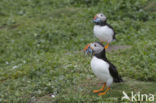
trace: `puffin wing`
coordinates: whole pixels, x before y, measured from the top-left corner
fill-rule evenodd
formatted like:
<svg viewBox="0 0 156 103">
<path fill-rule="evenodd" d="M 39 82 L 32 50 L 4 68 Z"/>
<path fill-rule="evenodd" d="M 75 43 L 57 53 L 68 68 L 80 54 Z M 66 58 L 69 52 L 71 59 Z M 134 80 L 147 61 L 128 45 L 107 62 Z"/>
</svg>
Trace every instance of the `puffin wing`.
<svg viewBox="0 0 156 103">
<path fill-rule="evenodd" d="M 112 26 L 108 24 L 106 25 L 113 30 L 114 33 L 113 36 L 114 41 L 116 38 L 115 36 L 116 34 Z"/>
<path fill-rule="evenodd" d="M 118 73 L 117 69 L 116 68 L 113 64 L 109 62 L 109 66 L 110 64 L 109 69 L 110 73 L 113 78 L 114 82 L 122 82 L 123 81 L 121 77 Z"/>
</svg>

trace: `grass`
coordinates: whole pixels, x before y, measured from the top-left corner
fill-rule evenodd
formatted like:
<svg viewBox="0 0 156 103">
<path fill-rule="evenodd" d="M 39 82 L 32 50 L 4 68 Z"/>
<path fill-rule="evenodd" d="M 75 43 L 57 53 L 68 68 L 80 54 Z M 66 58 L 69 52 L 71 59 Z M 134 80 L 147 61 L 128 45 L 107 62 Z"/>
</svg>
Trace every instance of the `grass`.
<svg viewBox="0 0 156 103">
<path fill-rule="evenodd" d="M 100 103 L 107 102 L 115 102 L 113 103 L 123 102 L 123 103 L 127 101 L 122 101 L 121 98 L 117 98 L 120 97 L 124 96 L 123 95 L 121 91 L 127 91 L 125 92 L 129 95 L 131 95 L 131 91 L 136 92 L 134 93 L 141 92 L 139 93 L 144 93 L 148 94 L 151 93 L 155 95 L 155 91 L 154 87 L 156 86 L 156 85 L 151 82 L 146 82 L 146 83 L 141 81 L 137 81 L 132 79 L 127 78 L 123 78 L 127 80 L 127 81 L 123 82 L 125 83 L 115 84 L 112 87 L 112 88 L 108 94 L 103 97 L 100 97 L 92 93 L 92 91 L 93 89 L 101 87 L 103 84 L 99 81 L 96 79 L 91 79 L 93 80 L 88 79 L 84 81 L 81 81 L 81 84 L 75 85 L 74 87 L 63 90 L 64 91 L 58 94 L 60 95 L 56 97 L 57 99 L 58 100 L 54 100 L 50 95 L 51 94 L 41 97 L 42 98 L 37 98 L 35 102 L 38 103 L 43 103 L 48 102 L 46 103 L 53 102 L 59 102 L 64 103 L 73 102 L 83 102 L 87 103 L 94 102 Z M 74 96 L 71 96 L 71 94 L 74 94 Z M 149 88 L 153 88 L 154 89 L 147 89 Z M 140 89 L 140 85 L 142 86 Z"/>
<path fill-rule="evenodd" d="M 108 1 L 110 0 L 90 0 L 86 1 L 62 0 L 58 1 L 54 0 L 45 0 L 47 1 L 39 0 L 2 0 L 0 3 L 0 54 L 1 52 L 0 61 L 0 102 L 5 103 L 49 103 L 53 102 L 66 103 L 92 103 L 99 102 L 97 103 L 110 102 L 121 102 L 122 92 L 124 89 L 129 95 L 131 91 L 145 93 L 151 93 L 156 95 L 156 73 L 155 66 L 156 56 L 155 52 L 156 50 L 156 44 L 155 25 L 156 27 L 155 19 L 156 15 L 154 7 L 153 5 L 150 9 L 151 1 L 154 5 L 155 1 L 139 0 L 120 0 L 118 1 L 114 0 Z M 91 57 L 85 56 L 82 50 L 87 43 L 98 41 L 93 35 L 92 28 L 93 28 L 92 17 L 99 12 L 103 12 L 108 17 L 108 21 L 115 29 L 117 36 L 117 41 L 110 44 L 113 46 L 128 46 L 132 47 L 119 50 L 115 50 L 107 53 L 108 58 L 116 65 L 125 82 L 118 84 L 113 84 L 111 91 L 107 95 L 99 97 L 91 91 L 101 87 L 101 81 L 97 80 L 90 67 L 90 63 Z M 49 95 L 55 95 L 54 99 Z"/>
</svg>

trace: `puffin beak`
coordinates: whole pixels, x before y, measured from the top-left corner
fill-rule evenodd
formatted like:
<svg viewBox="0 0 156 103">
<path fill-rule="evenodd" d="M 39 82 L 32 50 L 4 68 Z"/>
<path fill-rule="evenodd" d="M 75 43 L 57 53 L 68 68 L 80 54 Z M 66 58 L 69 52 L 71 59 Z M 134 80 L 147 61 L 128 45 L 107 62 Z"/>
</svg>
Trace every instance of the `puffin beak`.
<svg viewBox="0 0 156 103">
<path fill-rule="evenodd" d="M 94 23 L 96 23 L 100 22 L 100 20 L 96 15 L 93 20 Z"/>
<path fill-rule="evenodd" d="M 94 16 L 94 20 L 96 20 L 97 16 Z"/>
<path fill-rule="evenodd" d="M 85 54 L 87 54 L 91 53 L 92 56 L 93 53 L 93 48 L 89 46 L 91 45 L 89 44 L 87 44 L 84 49 Z"/>
<path fill-rule="evenodd" d="M 83 50 L 86 51 L 90 45 L 91 44 L 87 44 Z"/>
</svg>

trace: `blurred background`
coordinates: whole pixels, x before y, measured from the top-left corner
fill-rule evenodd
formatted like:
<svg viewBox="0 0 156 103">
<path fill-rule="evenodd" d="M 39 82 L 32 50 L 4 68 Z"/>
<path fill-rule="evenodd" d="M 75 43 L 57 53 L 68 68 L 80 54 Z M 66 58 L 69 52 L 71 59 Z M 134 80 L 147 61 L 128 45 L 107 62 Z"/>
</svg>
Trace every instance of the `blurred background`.
<svg viewBox="0 0 156 103">
<path fill-rule="evenodd" d="M 0 103 L 51 103 L 55 102 L 62 103 L 88 103 L 121 102 L 122 92 L 125 89 L 127 93 L 140 91 L 143 93 L 151 93 L 156 95 L 156 62 L 156 18 L 156 0 L 1 0 L 0 3 Z M 100 97 L 92 93 L 93 89 L 98 88 L 102 85 L 92 72 L 90 65 L 91 56 L 85 56 L 82 50 L 88 43 L 98 41 L 93 35 L 93 17 L 100 12 L 104 13 L 107 16 L 108 22 L 114 29 L 117 35 L 117 40 L 110 45 L 115 47 L 123 46 L 118 50 L 108 51 L 107 55 L 109 59 L 118 69 L 125 82 L 120 84 L 113 84 L 111 91 L 107 95 Z"/>
</svg>

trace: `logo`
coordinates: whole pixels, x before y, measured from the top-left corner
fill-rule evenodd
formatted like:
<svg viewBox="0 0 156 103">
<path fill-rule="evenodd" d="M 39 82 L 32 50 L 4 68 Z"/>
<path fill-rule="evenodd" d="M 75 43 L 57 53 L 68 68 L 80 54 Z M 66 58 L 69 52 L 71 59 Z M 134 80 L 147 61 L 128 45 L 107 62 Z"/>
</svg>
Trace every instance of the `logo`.
<svg viewBox="0 0 156 103">
<path fill-rule="evenodd" d="M 128 96 L 128 94 L 124 91 L 122 92 L 123 94 L 122 100 L 128 100 L 133 102 L 133 101 L 137 102 L 135 101 L 154 101 L 154 95 L 149 93 L 150 94 L 141 94 L 140 92 L 134 93 L 132 90 L 131 95 L 132 96 Z"/>
</svg>

